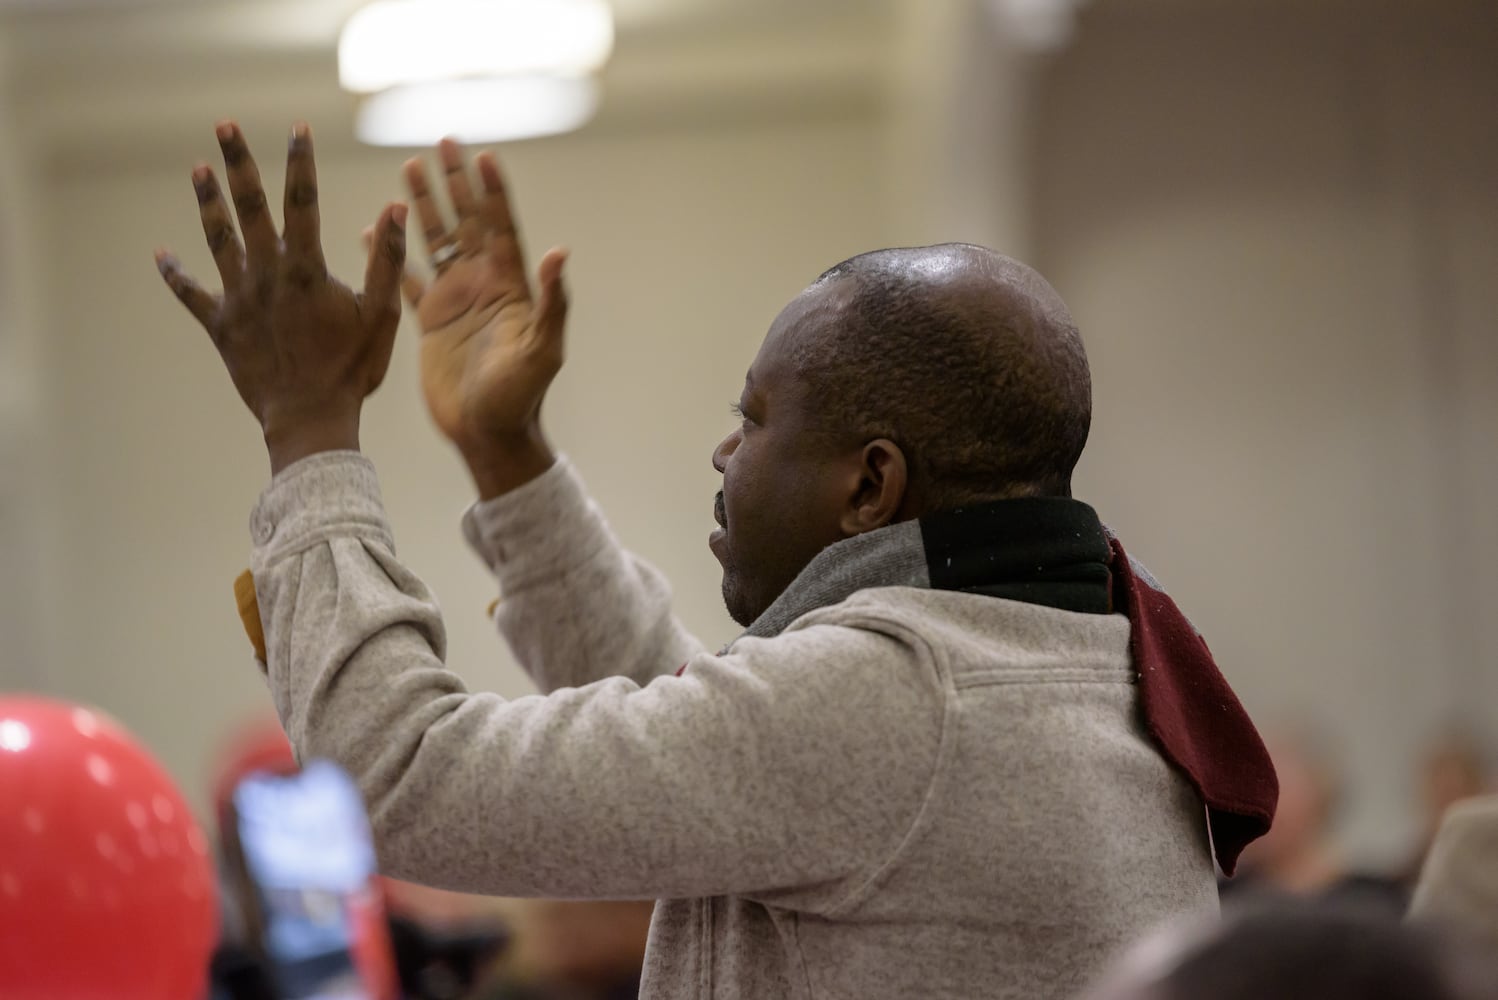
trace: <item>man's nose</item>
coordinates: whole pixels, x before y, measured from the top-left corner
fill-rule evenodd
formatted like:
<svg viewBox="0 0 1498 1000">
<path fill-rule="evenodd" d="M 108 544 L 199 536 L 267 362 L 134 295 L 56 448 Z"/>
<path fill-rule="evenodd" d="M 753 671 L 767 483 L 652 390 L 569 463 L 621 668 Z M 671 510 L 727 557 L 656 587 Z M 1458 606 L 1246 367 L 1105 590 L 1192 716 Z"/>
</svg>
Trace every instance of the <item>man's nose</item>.
<svg viewBox="0 0 1498 1000">
<path fill-rule="evenodd" d="M 742 433 L 740 429 L 735 429 L 717 445 L 712 456 L 712 465 L 719 474 L 725 473 L 727 460 L 737 448 L 742 439 Z"/>
</svg>

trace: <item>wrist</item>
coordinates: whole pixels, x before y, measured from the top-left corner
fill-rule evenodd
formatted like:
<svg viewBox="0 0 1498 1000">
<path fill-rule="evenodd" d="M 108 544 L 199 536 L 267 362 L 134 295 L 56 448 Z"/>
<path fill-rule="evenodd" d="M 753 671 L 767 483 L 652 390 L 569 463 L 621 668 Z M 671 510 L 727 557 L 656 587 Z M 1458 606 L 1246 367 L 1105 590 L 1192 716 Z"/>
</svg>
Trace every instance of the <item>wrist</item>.
<svg viewBox="0 0 1498 1000">
<path fill-rule="evenodd" d="M 359 430 L 359 416 L 357 412 L 350 414 L 335 414 L 264 426 L 264 438 L 273 476 L 301 459 L 323 452 L 360 449 Z"/>
<path fill-rule="evenodd" d="M 510 436 L 494 436 L 459 448 L 478 491 L 480 500 L 489 500 L 518 488 L 543 474 L 555 463 L 556 457 L 538 426 L 533 425 L 521 434 Z"/>
</svg>

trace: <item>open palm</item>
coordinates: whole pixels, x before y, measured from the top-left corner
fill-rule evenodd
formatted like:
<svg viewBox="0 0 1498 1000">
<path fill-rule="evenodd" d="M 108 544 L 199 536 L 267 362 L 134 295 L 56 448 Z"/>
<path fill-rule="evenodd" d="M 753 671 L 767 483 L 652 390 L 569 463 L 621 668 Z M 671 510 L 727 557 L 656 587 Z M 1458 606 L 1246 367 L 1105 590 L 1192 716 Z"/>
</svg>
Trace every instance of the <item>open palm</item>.
<svg viewBox="0 0 1498 1000">
<path fill-rule="evenodd" d="M 562 365 L 566 299 L 560 278 L 566 252 L 552 249 L 540 262 L 536 295 L 532 293 L 502 176 L 492 154 L 482 153 L 474 161 L 483 191 L 475 198 L 459 145 L 447 139 L 438 147 L 458 225 L 449 231 L 427 182 L 425 170 L 419 159 L 406 164 L 405 175 L 417 214 L 438 267 L 429 285 L 408 275 L 403 288 L 413 303 L 422 332 L 420 358 L 422 388 L 429 411 L 440 430 L 470 459 L 539 436 L 539 413 L 546 390 Z"/>
</svg>

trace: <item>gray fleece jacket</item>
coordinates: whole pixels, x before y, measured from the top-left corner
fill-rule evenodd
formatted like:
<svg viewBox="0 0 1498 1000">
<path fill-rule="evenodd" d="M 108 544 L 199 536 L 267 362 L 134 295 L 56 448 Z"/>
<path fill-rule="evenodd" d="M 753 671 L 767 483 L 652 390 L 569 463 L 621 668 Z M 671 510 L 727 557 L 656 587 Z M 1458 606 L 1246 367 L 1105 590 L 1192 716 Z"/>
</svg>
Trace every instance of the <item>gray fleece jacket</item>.
<svg viewBox="0 0 1498 1000">
<path fill-rule="evenodd" d="M 266 637 L 269 682 L 280 717 L 301 758 L 330 757 L 354 774 L 368 802 L 383 870 L 395 876 L 468 892 L 523 896 L 657 899 L 642 990 L 646 998 L 1069 998 L 1114 952 L 1161 920 L 1185 914 L 1213 917 L 1218 908 L 1203 805 L 1142 732 L 1123 616 L 1080 614 L 984 596 L 901 586 L 866 589 L 797 617 L 774 637 L 744 636 L 715 656 L 672 618 L 668 586 L 652 568 L 621 550 L 565 459 L 533 483 L 468 511 L 463 531 L 499 581 L 498 628 L 544 694 L 511 700 L 469 691 L 444 664 L 444 628 L 433 596 L 397 559 L 371 464 L 355 453 L 326 453 L 284 469 L 262 496 L 252 517 L 254 579 Z"/>
</svg>

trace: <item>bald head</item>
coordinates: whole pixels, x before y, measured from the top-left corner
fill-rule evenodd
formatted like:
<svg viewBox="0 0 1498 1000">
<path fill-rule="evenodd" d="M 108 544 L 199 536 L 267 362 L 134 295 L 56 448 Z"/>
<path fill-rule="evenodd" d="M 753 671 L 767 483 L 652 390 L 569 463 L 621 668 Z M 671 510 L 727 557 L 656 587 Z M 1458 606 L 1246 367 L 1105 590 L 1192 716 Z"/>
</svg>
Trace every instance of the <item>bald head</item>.
<svg viewBox="0 0 1498 1000">
<path fill-rule="evenodd" d="M 799 341 L 793 355 L 796 374 L 811 391 L 821 426 L 830 432 L 889 438 L 902 448 L 911 467 L 911 489 L 920 510 L 934 510 L 1014 496 L 1070 496 L 1070 477 L 1087 439 L 1091 412 L 1090 377 L 1081 339 L 1060 296 L 1036 271 L 1017 261 L 976 245 L 948 244 L 929 247 L 880 250 L 854 257 L 826 271 L 804 295 L 819 300 L 824 318 Z"/>
</svg>

